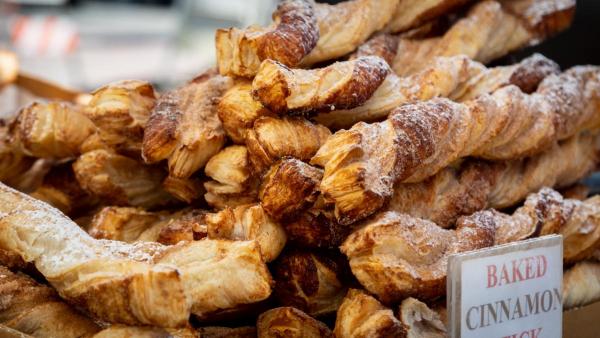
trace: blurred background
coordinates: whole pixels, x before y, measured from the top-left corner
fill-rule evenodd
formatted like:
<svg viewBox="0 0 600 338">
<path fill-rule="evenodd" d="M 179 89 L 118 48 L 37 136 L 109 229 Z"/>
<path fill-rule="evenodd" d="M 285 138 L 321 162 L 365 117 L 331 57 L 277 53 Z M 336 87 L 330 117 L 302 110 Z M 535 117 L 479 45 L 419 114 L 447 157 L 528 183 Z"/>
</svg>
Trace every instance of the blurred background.
<svg viewBox="0 0 600 338">
<path fill-rule="evenodd" d="M 160 89 L 170 88 L 215 64 L 214 32 L 217 28 L 235 26 L 243 27 L 252 24 L 267 24 L 278 0 L 0 0 L 0 48 L 8 48 L 18 52 L 23 72 L 72 87 L 87 91 L 114 80 L 133 78 L 151 81 Z M 600 64 L 600 0 L 579 0 L 575 22 L 571 29 L 541 46 L 512 55 L 501 62 L 510 62 L 534 51 L 540 51 L 565 67 L 575 64 L 590 63 Z"/>
</svg>

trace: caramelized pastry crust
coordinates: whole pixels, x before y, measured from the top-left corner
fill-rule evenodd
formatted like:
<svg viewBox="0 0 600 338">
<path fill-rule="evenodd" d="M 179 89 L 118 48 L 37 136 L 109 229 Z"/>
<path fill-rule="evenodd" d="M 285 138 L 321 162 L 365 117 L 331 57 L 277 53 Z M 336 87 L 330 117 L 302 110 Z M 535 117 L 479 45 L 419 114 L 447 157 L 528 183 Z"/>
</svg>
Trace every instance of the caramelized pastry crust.
<svg viewBox="0 0 600 338">
<path fill-rule="evenodd" d="M 565 310 L 583 306 L 593 303 L 600 299 L 600 263 L 595 261 L 585 261 L 577 264 L 564 272 L 563 281 L 563 306 Z"/>
<path fill-rule="evenodd" d="M 253 81 L 253 96 L 265 106 L 277 114 L 292 113 L 299 113 L 322 110 L 349 109 L 359 106 L 369 99 L 391 71 L 388 65 L 383 59 L 373 56 L 365 56 L 350 61 L 338 62 L 323 68 L 310 70 L 296 69 L 291 69 L 276 61 L 266 60 L 262 63 L 256 76 Z"/>
<path fill-rule="evenodd" d="M 221 75 L 251 77 L 255 75 L 262 60 L 270 59 L 276 60 L 287 66 L 296 66 L 315 46 L 319 37 L 319 29 L 315 15 L 313 2 L 306 0 L 286 0 L 279 4 L 273 15 L 273 24 L 266 28 L 254 26 L 241 30 L 236 28 L 218 29 L 216 35 L 217 62 Z"/>
<path fill-rule="evenodd" d="M 185 202 L 189 204 L 196 200 L 200 199 L 206 192 L 200 179 L 192 177 L 186 178 L 179 178 L 168 176 L 163 180 L 162 185 L 163 189 L 179 200 Z"/>
<path fill-rule="evenodd" d="M 322 177 L 322 170 L 311 166 L 297 159 L 286 157 L 274 164 L 264 176 L 259 192 L 259 197 L 263 208 L 273 218 L 279 220 L 288 220 L 302 211 L 313 205 L 319 195 L 318 186 Z"/>
<path fill-rule="evenodd" d="M 350 289 L 346 295 L 337 313 L 334 332 L 335 337 L 342 338 L 373 338 L 396 337 L 405 337 L 405 332 L 401 322 L 394 315 L 392 310 L 382 305 L 379 301 L 362 290 L 354 289 Z"/>
<path fill-rule="evenodd" d="M 349 223 L 365 217 L 381 207 L 391 194 L 394 182 L 420 182 L 460 158 L 474 156 L 498 160 L 503 160 L 523 157 L 537 153 L 552 146 L 556 140 L 563 140 L 576 134 L 580 131 L 597 127 L 600 121 L 597 107 L 600 100 L 600 69 L 593 67 L 576 67 L 559 75 L 548 76 L 533 94 L 525 94 L 513 85 L 498 90 L 491 95 L 484 95 L 475 100 L 462 104 L 443 99 L 436 99 L 398 107 L 384 122 L 368 124 L 359 122 L 349 130 L 338 131 L 321 147 L 310 163 L 324 167 L 324 176 L 320 188 L 327 201 L 335 204 L 336 218 L 342 223 Z"/>
<path fill-rule="evenodd" d="M 446 326 L 442 320 L 441 316 L 437 312 L 430 308 L 424 303 L 414 298 L 410 297 L 402 301 L 399 312 L 399 317 L 406 332 L 406 338 L 419 338 L 423 337 L 434 338 L 444 338 L 448 337 Z"/>
<path fill-rule="evenodd" d="M 346 284 L 349 278 L 349 271 L 344 257 L 335 252 L 326 252 L 291 250 L 282 254 L 274 263 L 273 277 L 276 283 L 274 291 L 277 301 L 286 306 L 292 306 L 301 310 L 312 316 L 321 316 L 336 312 L 342 301 L 347 289 Z"/>
<path fill-rule="evenodd" d="M 311 317 L 305 313 L 293 307 L 279 307 L 267 311 L 261 314 L 257 321 L 257 334 L 258 338 L 280 337 L 301 338 L 320 338 L 324 337 L 329 338 L 333 337 L 332 333 L 328 327 L 323 323 Z"/>
<path fill-rule="evenodd" d="M 161 96 L 151 114 L 144 135 L 142 155 L 146 163 L 153 163 L 164 159 L 168 160 L 170 177 L 187 178 L 205 165 L 208 160 L 224 146 L 226 139 L 222 126 L 217 114 L 217 107 L 219 98 L 232 84 L 232 80 L 215 74 L 210 70 L 185 85 Z"/>
<path fill-rule="evenodd" d="M 348 226 L 342 225 L 336 222 L 332 211 L 323 209 L 318 201 L 315 205 L 291 220 L 287 220 L 282 222 L 288 236 L 289 241 L 300 247 L 311 248 L 326 248 L 333 249 L 340 245 L 343 240 L 349 233 L 351 229 Z"/>
<path fill-rule="evenodd" d="M 426 22 L 449 12 L 473 0 L 445 0 L 419 1 L 401 0 L 392 18 L 385 28 L 386 31 L 395 32 L 403 32 L 420 25 Z"/>
</svg>

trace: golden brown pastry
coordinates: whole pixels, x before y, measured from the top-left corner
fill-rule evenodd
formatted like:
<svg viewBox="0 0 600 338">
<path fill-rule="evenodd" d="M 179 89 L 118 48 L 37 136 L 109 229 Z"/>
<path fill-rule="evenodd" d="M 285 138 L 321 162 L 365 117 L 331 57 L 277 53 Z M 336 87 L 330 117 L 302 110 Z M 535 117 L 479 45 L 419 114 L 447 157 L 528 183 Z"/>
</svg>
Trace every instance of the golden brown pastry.
<svg viewBox="0 0 600 338">
<path fill-rule="evenodd" d="M 405 183 L 396 185 L 387 209 L 430 220 L 443 227 L 451 227 L 459 216 L 466 215 L 485 208 L 504 208 L 513 206 L 521 201 L 530 193 L 536 192 L 544 186 L 558 188 L 567 187 L 583 178 L 594 169 L 598 161 L 596 137 L 588 134 L 583 134 L 556 145 L 541 154 L 526 159 L 501 162 L 489 162 L 478 160 L 468 160 L 457 167 L 449 166 L 421 183 Z"/>
<path fill-rule="evenodd" d="M 72 167 L 72 163 L 69 162 L 52 167 L 49 172 L 45 175 L 42 183 L 38 188 L 29 194 L 33 197 L 43 201 L 53 206 L 68 215 L 80 215 L 97 204 L 97 199 L 90 195 L 80 186 L 75 177 Z"/>
<path fill-rule="evenodd" d="M 150 212 L 140 208 L 126 207 L 116 207 L 105 207 L 95 214 L 87 231 L 93 238 L 115 240 L 131 243 L 137 241 L 157 242 L 168 245 L 176 244 L 181 241 L 191 241 L 205 238 L 207 234 L 205 219 L 206 211 L 197 209 L 186 209 L 172 213 L 168 212 Z"/>
<path fill-rule="evenodd" d="M 161 167 L 148 166 L 136 160 L 103 149 L 99 149 L 81 155 L 73 164 L 75 175 L 81 187 L 93 196 L 97 196 L 115 205 L 129 206 L 137 206 L 148 208 L 164 205 L 172 202 L 172 198 L 163 188 L 161 184 L 165 174 Z"/>
<path fill-rule="evenodd" d="M 47 286 L 40 284 L 25 274 L 12 272 L 4 266 L 0 266 L 0 324 L 33 337 L 48 338 L 52 337 L 61 338 L 78 338 L 84 336 L 90 336 L 99 331 L 100 327 L 95 322 L 81 314 L 60 299 L 54 290 Z M 3 336 L 1 330 L 0 336 Z"/>
<path fill-rule="evenodd" d="M 274 262 L 273 275 L 275 282 L 274 294 L 280 304 L 297 308 L 314 317 L 335 313 L 339 307 L 346 293 L 349 276 L 349 270 L 344 257 L 335 252 L 304 251 L 292 249 L 285 252 Z"/>
<path fill-rule="evenodd" d="M 500 160 L 519 158 L 534 154 L 548 148 L 557 140 L 563 140 L 583 130 L 596 128 L 600 120 L 597 107 L 600 100 L 600 69 L 590 66 L 573 68 L 561 74 L 546 77 L 534 94 L 525 94 L 514 86 L 503 87 L 490 95 L 482 95 L 478 99 L 461 104 L 444 99 L 437 99 L 401 106 L 393 111 L 386 121 L 370 124 L 358 123 L 349 130 L 338 131 L 321 147 L 310 163 L 324 167 L 324 174 L 320 189 L 328 203 L 335 203 L 336 217 L 340 223 L 347 224 L 367 216 L 382 206 L 392 193 L 392 186 L 397 182 L 420 182 L 460 158 L 471 156 Z"/>
<path fill-rule="evenodd" d="M 287 117 L 280 119 L 269 117 L 262 117 L 255 121 L 251 130 L 248 130 L 246 137 L 246 145 L 248 149 L 250 159 L 254 167 L 256 172 L 260 173 L 266 170 L 279 159 L 285 156 L 291 156 L 307 162 L 326 141 L 331 134 L 327 128 L 318 124 L 314 124 L 303 118 L 295 117 Z"/>
<path fill-rule="evenodd" d="M 396 35 L 381 33 L 379 33 L 374 35 L 362 45 L 358 47 L 356 51 L 349 56 L 349 60 L 353 60 L 365 56 L 377 56 L 385 60 L 389 65 L 393 64 L 393 61 L 396 55 L 400 36 Z"/>
<path fill-rule="evenodd" d="M 564 272 L 563 281 L 563 309 L 566 310 L 590 304 L 600 299 L 600 263 L 593 261 L 582 261 Z"/>
<path fill-rule="evenodd" d="M 185 178 L 179 178 L 168 176 L 163 180 L 162 185 L 163 189 L 179 200 L 185 202 L 189 204 L 196 200 L 200 199 L 204 195 L 206 191 L 201 180 L 197 178 L 193 177 Z"/>
<path fill-rule="evenodd" d="M 522 240 L 533 236 L 557 233 L 563 235 L 563 260 L 567 264 L 590 258 L 600 246 L 600 221 L 598 217 L 600 213 L 600 196 L 594 196 L 583 201 L 572 199 L 565 199 L 557 192 L 547 187 L 534 194 L 529 195 L 523 206 L 519 208 L 511 215 L 501 213 L 494 210 L 481 211 L 469 216 L 459 218 L 457 224 L 484 223 L 495 226 L 495 244 L 502 244 Z"/>
<path fill-rule="evenodd" d="M 266 299 L 270 293 L 271 278 L 261 256 L 260 249 L 254 241 L 233 241 L 205 240 L 181 243 L 173 246 L 164 246 L 157 243 L 140 242 L 132 244 L 115 241 L 94 239 L 57 210 L 5 186 L 0 185 L 0 248 L 18 254 L 27 262 L 32 262 L 62 297 L 82 307 L 97 318 L 108 322 L 135 325 L 141 324 L 175 328 L 185 326 L 191 313 L 201 316 L 208 313 Z"/>
<path fill-rule="evenodd" d="M 217 107 L 218 116 L 221 121 L 226 134 L 235 144 L 244 144 L 246 131 L 252 128 L 254 121 L 262 116 L 276 116 L 252 97 L 252 82 L 238 79 L 232 87 L 224 93 Z"/>
<path fill-rule="evenodd" d="M 470 58 L 483 63 L 487 63 L 517 49 L 538 43 L 548 37 L 564 30 L 570 25 L 575 9 L 575 0 L 545 0 L 541 1 L 529 0 L 495 1 L 488 0 L 477 3 L 473 6 L 465 17 L 457 21 L 443 36 L 425 39 L 400 39 L 397 54 L 392 67 L 397 74 L 404 76 L 412 74 L 427 67 L 436 56 L 451 56 L 463 54 Z"/>
<path fill-rule="evenodd" d="M 370 37 L 374 33 L 382 29 L 391 18 L 398 5 L 399 0 L 351 0 L 332 5 L 322 3 L 315 5 L 315 14 L 317 19 L 319 38 L 315 47 L 301 62 L 302 66 L 309 66 L 320 62 L 338 58 L 352 52 Z"/>
<path fill-rule="evenodd" d="M 10 126 L 10 131 L 12 135 L 12 142 L 16 142 L 20 145 L 23 152 L 29 155 L 42 158 L 57 159 L 71 158 L 79 155 L 86 140 L 96 132 L 96 128 L 90 119 L 83 114 L 80 107 L 61 102 L 39 103 L 35 102 L 20 110 L 17 116 Z"/>
<path fill-rule="evenodd" d="M 430 308 L 424 303 L 414 298 L 410 297 L 402 301 L 399 311 L 399 318 L 406 332 L 405 337 L 408 338 L 420 338 L 424 337 L 431 338 L 444 338 L 448 337 L 446 326 L 442 320 L 441 316 L 437 312 Z"/>
<path fill-rule="evenodd" d="M 405 332 L 401 322 L 395 317 L 392 310 L 382 305 L 379 301 L 362 290 L 354 289 L 350 289 L 345 297 L 343 302 L 338 310 L 335 324 L 334 335 L 338 338 L 365 338 L 404 337 Z"/>
<path fill-rule="evenodd" d="M 440 57 L 433 60 L 422 70 L 414 74 L 401 78 L 394 74 L 389 74 L 381 85 L 363 105 L 349 110 L 342 110 L 324 111 L 316 116 L 316 121 L 333 129 L 348 128 L 360 121 L 368 122 L 382 120 L 395 108 L 404 104 L 427 100 L 437 97 L 447 97 L 455 101 L 461 102 L 475 98 L 481 95 L 490 93 L 498 89 L 512 84 L 518 86 L 523 92 L 530 93 L 536 90 L 539 84 L 545 77 L 559 72 L 558 66 L 552 61 L 538 54 L 535 54 L 514 65 L 489 68 L 464 56 Z"/>
<path fill-rule="evenodd" d="M 3 120 L 0 120 L 0 181 L 10 186 L 14 187 L 19 183 L 21 174 L 27 171 L 32 166 L 35 161 L 35 159 L 24 154 L 18 145 L 11 141 L 9 135 L 8 127 Z"/>
<path fill-rule="evenodd" d="M 205 165 L 208 160 L 224 146 L 226 137 L 217 114 L 217 107 L 219 98 L 232 84 L 232 80 L 218 75 L 212 71 L 208 71 L 185 85 L 161 96 L 153 110 L 147 123 L 143 141 L 142 156 L 147 163 L 154 163 L 164 159 L 168 160 L 170 177 L 187 178 Z"/>
<path fill-rule="evenodd" d="M 420 25 L 432 19 L 433 19 L 449 12 L 472 0 L 444 0 L 422 1 L 400 0 L 395 12 L 390 21 L 385 28 L 386 31 L 395 32 L 403 32 Z"/>
<path fill-rule="evenodd" d="M 83 111 L 99 129 L 98 140 L 97 142 L 106 146 L 127 154 L 139 155 L 144 129 L 156 100 L 156 96 L 152 85 L 148 82 L 133 80 L 128 80 L 109 84 L 94 91 L 91 99 Z M 99 146 L 95 144 L 88 146 L 86 150 L 99 148 Z M 71 121 L 67 124 L 78 126 Z"/>
<path fill-rule="evenodd" d="M 275 260 L 285 245 L 287 239 L 285 231 L 279 223 L 271 219 L 265 212 L 260 204 L 249 204 L 247 205 L 241 205 L 234 208 L 226 208 L 216 213 L 211 214 L 207 214 L 205 219 L 208 231 L 208 238 L 213 239 L 226 239 L 240 241 L 255 240 L 260 248 L 264 261 L 269 262 Z"/>
<path fill-rule="evenodd" d="M 332 210 L 324 209 L 319 197 L 314 206 L 301 213 L 292 219 L 281 222 L 285 229 L 290 242 L 300 247 L 307 248 L 328 248 L 330 249 L 338 247 L 351 230 L 351 228 L 345 225 L 341 225 L 335 221 Z"/>
<path fill-rule="evenodd" d="M 559 191 L 563 197 L 570 199 L 574 199 L 583 200 L 587 198 L 590 194 L 590 187 L 582 183 L 576 183 L 573 185 L 559 190 Z"/>
<path fill-rule="evenodd" d="M 272 165 L 264 176 L 259 191 L 259 198 L 264 209 L 270 216 L 277 220 L 288 220 L 314 204 L 319 194 L 318 187 L 322 177 L 322 170 L 309 165 L 299 160 L 290 157 L 286 157 Z"/>
<path fill-rule="evenodd" d="M 215 36 L 217 55 L 217 63 L 221 75 L 251 77 L 255 75 L 262 61 L 268 59 L 276 60 L 288 66 L 296 66 L 315 46 L 319 37 L 319 31 L 313 3 L 309 0 L 286 0 L 279 4 L 273 15 L 273 23 L 267 27 L 251 26 L 243 30 L 235 28 L 223 29 L 218 29 Z"/>
<path fill-rule="evenodd" d="M 477 222 L 459 222 L 455 230 L 446 230 L 429 221 L 393 212 L 384 212 L 368 222 L 361 228 L 353 233 L 345 240 L 340 249 L 348 258 L 353 274 L 366 289 L 385 303 L 393 303 L 412 296 L 422 299 L 429 299 L 444 295 L 446 288 L 446 271 L 448 257 L 453 254 L 485 248 L 494 245 L 495 228 L 489 224 Z"/>
<path fill-rule="evenodd" d="M 273 60 L 265 60 L 261 65 L 252 84 L 252 96 L 273 112 L 281 115 L 285 113 L 303 113 L 313 111 L 343 109 L 351 109 L 361 105 L 370 98 L 391 71 L 387 63 L 381 58 L 374 56 L 364 56 L 349 61 L 337 62 L 323 68 L 307 70 L 299 69 L 291 69 Z"/>
<path fill-rule="evenodd" d="M 257 334 L 258 338 L 278 337 L 303 338 L 308 338 L 333 337 L 331 330 L 323 323 L 311 317 L 305 313 L 293 307 L 279 307 L 267 311 L 261 314 L 257 321 Z"/>
<path fill-rule="evenodd" d="M 258 179 L 255 174 L 251 164 L 247 148 L 239 145 L 233 145 L 223 149 L 209 160 L 205 168 L 205 174 L 213 180 L 203 183 L 207 192 L 204 196 L 208 204 L 217 209 L 223 209 L 226 207 L 235 207 L 239 205 L 248 204 L 258 201 Z"/>
</svg>

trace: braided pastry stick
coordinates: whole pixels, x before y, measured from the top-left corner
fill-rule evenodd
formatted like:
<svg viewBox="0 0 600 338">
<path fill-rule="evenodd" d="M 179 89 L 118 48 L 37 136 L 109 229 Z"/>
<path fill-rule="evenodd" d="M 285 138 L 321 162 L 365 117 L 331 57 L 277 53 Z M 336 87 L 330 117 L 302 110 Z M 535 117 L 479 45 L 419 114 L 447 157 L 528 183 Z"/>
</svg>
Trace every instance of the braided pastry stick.
<svg viewBox="0 0 600 338">
<path fill-rule="evenodd" d="M 384 302 L 394 302 L 409 296 L 432 298 L 444 295 L 447 260 L 451 254 L 525 239 L 534 236 L 556 233 L 562 234 L 564 239 L 564 262 L 570 263 L 590 257 L 600 245 L 600 197 L 593 197 L 584 201 L 564 199 L 556 192 L 550 189 L 543 189 L 538 193 L 530 195 L 525 204 L 511 215 L 503 214 L 493 210 L 483 211 L 459 219 L 455 230 L 445 230 L 428 221 L 393 212 L 384 212 L 348 237 L 341 247 L 342 252 L 348 256 L 353 273 L 365 288 L 376 295 Z"/>
<path fill-rule="evenodd" d="M 2 185 L 0 189 L 0 248 L 18 254 L 27 262 L 34 262 L 37 268 L 56 289 L 62 297 L 79 305 L 101 320 L 132 325 L 142 324 L 176 328 L 186 325 L 191 313 L 201 316 L 212 312 L 262 300 L 269 296 L 271 279 L 256 243 L 247 241 L 228 241 L 206 240 L 183 243 L 172 246 L 163 246 L 157 243 L 143 243 L 129 244 L 121 242 L 93 239 L 75 224 L 55 209 Z"/>
<path fill-rule="evenodd" d="M 486 63 L 505 55 L 514 50 L 538 43 L 548 37 L 564 30 L 569 26 L 573 18 L 575 7 L 575 0 L 517 0 L 500 2 L 487 0 L 474 5 L 465 18 L 459 20 L 441 37 L 437 37 L 419 40 L 405 39 L 400 40 L 397 54 L 393 62 L 392 67 L 397 74 L 404 76 L 412 74 L 428 66 L 436 56 L 450 56 L 463 54 L 479 62 Z"/>
<path fill-rule="evenodd" d="M 266 107 L 277 114 L 289 113 L 301 113 L 312 110 L 323 110 L 350 109 L 361 105 L 370 98 L 391 71 L 388 65 L 383 59 L 373 56 L 365 56 L 348 61 L 335 63 L 324 68 L 308 70 L 298 69 L 291 69 L 274 60 L 265 60 L 261 65 L 252 85 L 253 89 L 253 96 L 257 99 Z"/>
<path fill-rule="evenodd" d="M 40 284 L 25 274 L 12 272 L 4 266 L 0 266 L 0 324 L 34 337 L 76 338 L 93 335 L 101 329 L 95 322 L 79 313 L 61 300 L 53 289 L 47 286 Z"/>
<path fill-rule="evenodd" d="M 461 104 L 444 99 L 438 99 L 401 106 L 392 112 L 386 121 L 370 124 L 358 123 L 349 130 L 338 131 L 321 147 L 310 163 L 324 167 L 324 174 L 320 188 L 327 202 L 335 204 L 336 219 L 345 225 L 367 216 L 381 207 L 393 192 L 392 188 L 395 182 L 419 182 L 431 176 L 457 159 L 470 156 L 499 160 L 518 158 L 534 154 L 548 148 L 557 140 L 563 140 L 583 130 L 596 128 L 600 120 L 600 69 L 593 67 L 575 67 L 559 75 L 549 75 L 532 95 L 525 94 L 514 86 L 503 87 L 490 95 L 482 95 L 478 99 Z"/>
<path fill-rule="evenodd" d="M 142 146 L 142 155 L 146 163 L 154 163 L 166 159 L 168 160 L 170 176 L 178 178 L 187 178 L 205 165 L 208 160 L 224 146 L 226 137 L 217 114 L 217 105 L 220 97 L 232 84 L 232 80 L 218 75 L 212 71 L 208 71 L 183 86 L 161 96 L 158 100 L 147 123 Z"/>
<path fill-rule="evenodd" d="M 538 155 L 526 159 L 503 162 L 489 162 L 478 160 L 470 160 L 458 167 L 449 166 L 423 182 L 400 184 L 396 185 L 388 207 L 390 211 L 395 211 L 430 220 L 443 227 L 453 226 L 458 217 L 487 208 L 495 208 L 500 209 L 513 206 L 521 201 L 530 193 L 537 191 L 545 186 L 559 188 L 567 187 L 584 177 L 594 169 L 598 161 L 597 137 L 584 134 L 572 138 L 560 144 L 556 144 L 550 149 Z"/>
<path fill-rule="evenodd" d="M 464 56 L 442 57 L 436 58 L 424 69 L 412 75 L 405 77 L 399 77 L 393 73 L 388 75 L 383 82 L 364 104 L 355 108 L 347 110 L 320 111 L 315 118 L 317 122 L 334 129 L 349 128 L 356 123 L 362 121 L 369 122 L 383 119 L 395 108 L 404 104 L 427 100 L 437 97 L 446 97 L 459 102 L 470 100 L 509 85 L 516 85 L 523 91 L 527 93 L 533 92 L 544 78 L 559 71 L 558 65 L 537 53 L 514 65 L 489 68 Z"/>
<path fill-rule="evenodd" d="M 385 28 L 386 31 L 395 33 L 399 32 L 403 32 L 409 29 L 414 28 L 428 21 L 452 11 L 453 10 L 472 0 L 444 0 L 422 1 L 399 0 L 399 4 L 392 18 Z"/>
<path fill-rule="evenodd" d="M 267 59 L 276 60 L 288 66 L 296 66 L 316 45 L 319 38 L 319 30 L 313 2 L 309 0 L 286 0 L 278 5 L 277 9 L 273 14 L 273 24 L 266 28 L 254 26 L 241 30 L 236 28 L 218 29 L 215 36 L 217 55 L 217 62 L 220 74 L 224 75 L 250 77 L 255 75 L 261 62 Z"/>
</svg>

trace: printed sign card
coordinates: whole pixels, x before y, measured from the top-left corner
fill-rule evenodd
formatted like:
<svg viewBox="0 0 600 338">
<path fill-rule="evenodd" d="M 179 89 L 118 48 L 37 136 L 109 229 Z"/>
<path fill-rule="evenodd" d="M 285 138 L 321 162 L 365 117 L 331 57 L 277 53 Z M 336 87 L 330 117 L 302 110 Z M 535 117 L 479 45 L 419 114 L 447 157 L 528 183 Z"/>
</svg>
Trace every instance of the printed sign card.
<svg viewBox="0 0 600 338">
<path fill-rule="evenodd" d="M 553 235 L 451 256 L 448 266 L 447 297 L 451 337 L 474 338 L 484 337 L 511 338 L 558 338 L 562 336 L 562 275 L 563 271 L 562 248 L 562 236 Z"/>
</svg>

